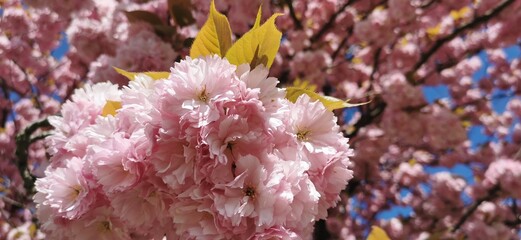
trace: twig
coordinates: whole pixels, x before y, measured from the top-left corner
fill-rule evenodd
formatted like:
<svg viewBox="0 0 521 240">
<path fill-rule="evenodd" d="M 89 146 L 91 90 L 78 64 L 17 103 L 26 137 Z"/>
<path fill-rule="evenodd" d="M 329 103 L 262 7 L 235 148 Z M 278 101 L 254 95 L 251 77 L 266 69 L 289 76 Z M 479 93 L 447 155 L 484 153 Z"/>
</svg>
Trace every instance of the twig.
<svg viewBox="0 0 521 240">
<path fill-rule="evenodd" d="M 483 202 L 492 200 L 499 191 L 500 189 L 499 185 L 497 185 L 490 189 L 487 195 L 481 198 L 476 200 L 465 212 L 460 219 L 451 230 L 452 233 L 456 232 L 465 222 L 475 211 Z"/>
<path fill-rule="evenodd" d="M 373 59 L 373 67 L 372 71 L 370 75 L 370 80 L 373 81 L 374 79 L 374 74 L 377 72 L 379 64 L 379 60 L 382 48 L 378 48 L 375 53 Z"/>
<path fill-rule="evenodd" d="M 349 34 L 343 38 L 339 44 L 337 49 L 335 50 L 331 56 L 331 59 L 334 61 L 336 57 L 337 57 L 340 52 L 340 51 L 344 46 L 347 42 L 348 37 L 352 34 Z"/>
<path fill-rule="evenodd" d="M 437 67 L 428 73 L 423 77 L 420 79 L 415 81 L 415 84 L 422 84 L 426 79 L 430 77 L 435 73 L 441 73 L 443 70 L 451 68 L 460 63 L 459 61 L 447 61 L 449 62 L 439 64 Z M 473 56 L 483 50 L 483 49 L 482 45 L 481 47 L 469 50 L 464 53 L 460 56 L 459 56 L 455 58 L 459 58 L 467 56 Z"/>
<path fill-rule="evenodd" d="M 0 195 L 0 197 L 1 197 L 3 201 L 16 207 L 23 207 L 23 204 L 19 202 L 4 195 Z"/>
<path fill-rule="evenodd" d="M 521 224 L 521 216 L 518 212 L 517 199 L 514 199 L 513 197 L 512 202 L 512 207 L 511 205 L 512 212 L 515 218 L 514 220 L 510 221 L 505 221 L 505 225 L 506 225 L 513 228 L 520 224 Z"/>
<path fill-rule="evenodd" d="M 313 239 L 330 239 L 331 237 L 331 235 L 327 229 L 325 220 L 322 219 L 316 222 L 315 223 L 315 228 L 313 234 Z"/>
<path fill-rule="evenodd" d="M 317 33 L 313 35 L 310 39 L 310 40 L 312 43 L 316 41 L 321 38 L 323 34 L 324 34 L 333 26 L 335 21 L 339 14 L 343 12 L 348 6 L 356 2 L 358 0 L 349 0 L 345 3 L 339 8 L 340 9 L 333 14 L 332 14 L 328 20 Z"/>
<path fill-rule="evenodd" d="M 42 140 L 49 136 L 51 134 L 43 134 L 41 135 L 40 135 L 30 139 L 30 142 L 31 144 L 40 140 Z"/>
<path fill-rule="evenodd" d="M 417 6 L 418 8 L 422 8 L 424 9 L 430 7 L 433 3 L 437 2 L 434 0 L 430 0 L 430 1 L 421 5 Z"/>
<path fill-rule="evenodd" d="M 408 75 L 413 76 L 411 75 L 415 72 L 429 60 L 431 56 L 435 53 L 446 43 L 454 39 L 460 34 L 465 31 L 478 26 L 481 24 L 486 22 L 499 13 L 505 9 L 515 1 L 513 0 L 504 0 L 496 7 L 485 14 L 481 16 L 477 17 L 471 22 L 464 25 L 460 27 L 455 30 L 450 34 L 437 40 L 431 48 L 426 52 L 422 54 L 420 59 L 414 66 Z M 415 82 L 414 85 L 418 85 Z"/>
<path fill-rule="evenodd" d="M 295 11 L 292 4 L 292 0 L 285 0 L 286 3 L 288 7 L 290 14 L 291 17 L 293 21 L 296 28 L 297 29 L 302 29 L 302 24 L 296 15 Z"/>
<path fill-rule="evenodd" d="M 31 175 L 31 174 L 28 168 L 28 149 L 31 143 L 39 139 L 44 135 L 31 138 L 32 134 L 41 128 L 45 128 L 51 126 L 47 119 L 45 119 L 34 123 L 28 127 L 20 134 L 16 138 L 16 149 L 15 153 L 17 160 L 17 166 L 20 174 L 24 181 L 24 187 L 26 191 L 26 194 L 31 194 L 34 190 L 34 185 L 35 177 Z"/>
<path fill-rule="evenodd" d="M 344 133 L 345 137 L 352 138 L 357 135 L 360 129 L 372 123 L 373 123 L 374 118 L 375 119 L 382 114 L 386 106 L 386 102 L 376 99 L 372 99 L 375 103 L 373 108 L 369 108 L 366 112 L 362 114 L 361 118 L 353 125 L 354 129 L 352 132 L 348 133 Z"/>
<path fill-rule="evenodd" d="M 8 117 L 10 111 L 9 106 L 5 106 L 2 110 L 2 112 L 1 127 L 5 129 L 6 125 Z M 10 93 L 9 95 L 7 84 L 3 78 L 0 78 L 0 85 L 3 96 L 8 101 Z"/>
</svg>

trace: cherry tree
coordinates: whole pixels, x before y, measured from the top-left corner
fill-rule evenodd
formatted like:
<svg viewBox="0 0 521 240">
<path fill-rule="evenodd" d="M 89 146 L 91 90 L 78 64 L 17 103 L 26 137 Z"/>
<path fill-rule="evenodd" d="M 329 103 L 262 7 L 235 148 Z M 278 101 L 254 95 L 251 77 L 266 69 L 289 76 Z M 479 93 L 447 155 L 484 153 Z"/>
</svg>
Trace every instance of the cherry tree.
<svg viewBox="0 0 521 240">
<path fill-rule="evenodd" d="M 363 239 L 372 225 L 382 227 L 392 239 L 414 238 L 423 239 L 465 238 L 474 239 L 518 239 L 521 226 L 520 188 L 521 182 L 521 89 L 519 52 L 519 44 L 521 30 L 516 24 L 521 21 L 521 2 L 514 0 L 443 1 L 423 0 L 334 0 L 316 1 L 306 0 L 264 1 L 215 0 L 215 7 L 229 19 L 233 41 L 241 38 L 255 23 L 258 7 L 262 5 L 262 20 L 282 12 L 275 24 L 282 34 L 279 50 L 269 70 L 269 77 L 278 78 L 279 87 L 302 86 L 321 94 L 364 104 L 352 108 L 335 110 L 340 133 L 348 139 L 354 154 L 350 159 L 353 177 L 338 196 L 340 200 L 324 219 L 316 222 L 313 235 L 318 239 Z M 19 236 L 44 237 L 35 218 L 34 183 L 37 177 L 43 177 L 45 168 L 69 166 L 59 160 L 48 162 L 50 156 L 67 156 L 71 151 L 46 152 L 45 146 L 58 143 L 43 140 L 57 124 L 49 116 L 60 113 L 68 124 L 60 124 L 64 141 L 95 122 L 88 109 L 102 110 L 105 103 L 62 104 L 68 101 L 81 102 L 73 93 L 85 85 L 100 84 L 90 89 L 112 100 L 124 86 L 129 85 L 129 79 L 115 71 L 113 66 L 130 72 L 166 71 L 189 55 L 192 43 L 207 19 L 210 8 L 210 0 L 105 1 L 2 0 L 0 28 L 0 85 L 2 94 L 0 109 L 1 200 L 2 212 L 0 237 L 14 239 Z M 64 56 L 55 59 L 55 49 L 66 40 L 68 49 Z M 425 89 L 446 89 L 446 94 L 433 100 Z M 384 217 L 388 210 L 406 208 L 406 213 Z M 100 208 L 91 216 L 107 216 L 112 210 Z M 281 229 L 272 229 L 266 236 L 289 234 Z M 470 175 L 463 176 L 456 168 L 464 168 Z M 93 196 L 85 196 L 85 208 Z M 115 219 L 113 223 L 123 223 L 126 219 Z M 159 176 L 168 185 L 167 175 Z M 76 159 L 67 169 L 75 169 Z M 72 114 L 81 110 L 85 115 Z M 73 214 L 82 214 L 80 208 Z"/>
</svg>

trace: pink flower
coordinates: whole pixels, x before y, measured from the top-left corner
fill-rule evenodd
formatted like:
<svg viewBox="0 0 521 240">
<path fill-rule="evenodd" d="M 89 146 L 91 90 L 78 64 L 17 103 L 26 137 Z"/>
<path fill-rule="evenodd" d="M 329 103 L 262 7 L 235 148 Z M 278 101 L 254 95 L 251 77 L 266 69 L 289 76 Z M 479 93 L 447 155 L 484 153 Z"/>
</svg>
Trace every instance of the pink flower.
<svg viewBox="0 0 521 240">
<path fill-rule="evenodd" d="M 50 207 L 56 216 L 60 216 L 69 219 L 79 218 L 89 210 L 90 206 L 95 201 L 95 192 L 93 192 L 89 183 L 82 173 L 83 167 L 83 160 L 79 158 L 72 158 L 67 163 L 66 167 L 62 167 L 54 169 L 50 168 L 46 170 L 46 177 L 38 179 L 35 184 L 37 192 L 34 198 L 36 203 L 40 205 L 46 205 Z"/>
<path fill-rule="evenodd" d="M 116 85 L 108 83 L 101 83 L 93 85 L 87 85 L 81 89 L 77 89 L 71 97 L 71 100 L 63 104 L 61 111 L 61 116 L 53 116 L 49 117 L 49 122 L 55 129 L 50 137 L 46 141 L 50 147 L 49 151 L 53 156 L 53 166 L 60 166 L 62 160 L 72 156 L 84 157 L 87 146 L 87 138 L 80 132 L 84 129 L 94 124 L 96 119 L 101 115 L 104 106 L 107 100 L 118 101 L 120 93 Z"/>
<path fill-rule="evenodd" d="M 100 207 L 93 210 L 87 215 L 80 220 L 72 223 L 70 227 L 72 234 L 72 238 L 83 240 L 95 239 L 106 240 L 122 240 L 131 238 L 128 231 L 123 223 L 117 216 L 114 216 L 112 208 L 107 207 Z"/>
<path fill-rule="evenodd" d="M 519 180 L 518 180 L 521 176 L 521 163 L 518 161 L 510 159 L 499 159 L 499 160 L 492 162 L 488 168 L 485 173 L 485 179 L 483 183 L 486 186 L 491 187 L 498 184 L 500 188 L 509 194 L 517 198 L 521 196 L 521 184 Z"/>
<path fill-rule="evenodd" d="M 250 237 L 249 240 L 273 240 L 280 239 L 278 240 L 288 239 L 292 239 L 296 240 L 299 239 L 303 239 L 297 235 L 298 234 L 294 232 L 281 226 L 277 226 L 266 229 L 262 232 L 257 233 Z"/>
<path fill-rule="evenodd" d="M 329 111 L 318 101 L 313 101 L 306 95 L 301 95 L 297 100 L 294 105 L 291 105 L 289 114 L 288 129 L 293 135 L 300 147 L 311 153 L 323 153 L 330 154 L 336 152 L 335 146 L 340 139 L 338 133 L 338 127 L 336 124 L 336 118 L 331 111 Z"/>
<path fill-rule="evenodd" d="M 395 181 L 405 186 L 415 186 L 420 183 L 420 182 L 426 178 L 426 174 L 424 173 L 423 168 L 421 164 L 412 164 L 410 163 L 404 162 L 399 165 L 399 166 L 396 173 L 395 172 L 394 177 Z"/>
<path fill-rule="evenodd" d="M 215 120 L 216 115 L 211 115 L 211 105 L 218 99 L 220 100 L 233 97 L 238 91 L 239 80 L 234 74 L 236 67 L 226 61 L 222 61 L 217 55 L 203 59 L 189 59 L 175 64 L 169 80 L 164 82 L 166 90 L 160 101 L 163 112 L 175 112 L 192 123 L 194 127 L 200 127 L 206 125 L 211 121 Z"/>
<path fill-rule="evenodd" d="M 259 93 L 259 100 L 263 101 L 263 106 L 269 111 L 276 111 L 280 106 L 278 100 L 284 98 L 285 92 L 281 89 L 276 87 L 279 82 L 276 78 L 272 77 L 267 77 L 269 72 L 265 66 L 261 65 L 257 66 L 255 69 L 251 70 L 248 64 L 243 64 L 237 67 L 237 75 L 240 76 L 240 80 L 246 83 L 246 87 L 254 91 L 258 89 Z"/>
<path fill-rule="evenodd" d="M 263 207 L 263 204 L 268 202 L 271 197 L 268 192 L 266 184 L 270 173 L 260 162 L 255 156 L 249 155 L 248 156 L 240 157 L 234 162 L 236 167 L 232 169 L 232 173 L 237 176 L 234 180 L 226 184 L 219 184 L 214 191 L 216 208 L 219 213 L 231 219 L 233 225 L 238 226 L 242 219 L 247 217 L 256 219 L 256 225 L 260 226 L 265 224 L 270 225 L 273 218 L 273 209 Z"/>
<path fill-rule="evenodd" d="M 116 192 L 128 190 L 138 183 L 142 177 L 146 168 L 146 164 L 144 162 L 146 158 L 146 151 L 135 151 L 139 143 L 140 139 L 126 139 L 121 133 L 117 133 L 114 137 L 97 145 L 91 146 L 86 156 L 86 160 L 89 161 L 89 169 L 107 194 L 111 194 Z M 146 139 L 141 138 L 141 141 L 146 141 Z"/>
<path fill-rule="evenodd" d="M 168 211 L 168 206 L 171 202 L 171 196 L 159 187 L 148 182 L 142 182 L 142 183 L 127 191 L 115 194 L 111 200 L 111 205 L 114 210 L 114 215 L 118 216 L 128 229 L 131 229 L 134 233 L 138 233 L 142 235 L 154 235 L 162 237 L 170 226 L 172 219 L 169 218 Z"/>
<path fill-rule="evenodd" d="M 381 85 L 382 90 L 382 96 L 388 104 L 388 108 L 399 109 L 403 109 L 409 107 L 413 108 L 422 106 L 426 103 L 423 96 L 423 93 L 420 87 L 415 87 L 409 84 L 406 79 L 405 75 L 399 72 L 392 72 L 387 74 L 380 77 L 379 81 Z"/>
</svg>

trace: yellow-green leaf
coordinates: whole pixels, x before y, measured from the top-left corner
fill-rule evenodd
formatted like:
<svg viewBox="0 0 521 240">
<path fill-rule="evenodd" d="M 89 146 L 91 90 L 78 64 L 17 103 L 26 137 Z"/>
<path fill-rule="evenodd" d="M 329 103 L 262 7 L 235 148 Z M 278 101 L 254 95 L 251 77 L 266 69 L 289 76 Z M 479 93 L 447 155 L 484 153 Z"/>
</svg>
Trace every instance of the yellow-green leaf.
<svg viewBox="0 0 521 240">
<path fill-rule="evenodd" d="M 372 226 L 372 231 L 370 232 L 368 237 L 367 240 L 390 240 L 390 239 L 384 230 L 379 227 L 375 226 Z"/>
<path fill-rule="evenodd" d="M 262 15 L 262 6 L 260 6 L 258 10 L 258 11 L 255 22 L 252 28 L 253 29 L 255 29 L 259 27 L 260 25 L 260 23 Z"/>
<path fill-rule="evenodd" d="M 115 116 L 114 115 L 116 114 L 116 110 L 120 109 L 122 106 L 121 102 L 117 101 L 115 101 L 107 100 L 107 101 L 104 107 L 103 107 L 101 115 L 105 117 L 109 115 Z"/>
<path fill-rule="evenodd" d="M 35 237 L 37 233 L 37 229 L 38 230 L 36 225 L 35 224 L 31 224 L 29 227 L 29 234 L 31 237 Z"/>
<path fill-rule="evenodd" d="M 116 67 L 113 67 L 118 73 L 126 77 L 130 80 L 134 80 L 135 76 L 141 74 L 147 75 L 148 76 L 155 80 L 168 78 L 170 73 L 168 72 L 129 72 Z"/>
<path fill-rule="evenodd" d="M 276 18 L 282 14 L 273 14 L 263 25 L 256 27 L 259 21 L 260 24 L 260 12 L 253 28 L 242 36 L 241 38 L 234 43 L 225 56 L 232 64 L 239 65 L 245 63 L 249 63 L 252 69 L 258 65 L 261 64 L 269 68 L 272 64 L 279 49 L 282 33 L 276 28 L 275 23 Z"/>
<path fill-rule="evenodd" d="M 314 92 L 308 89 L 296 87 L 286 87 L 286 98 L 292 102 L 296 102 L 299 96 L 305 94 L 309 96 L 313 100 L 319 100 L 328 110 L 332 110 L 350 107 L 353 107 L 363 105 L 368 103 L 364 103 L 352 104 L 347 101 L 342 100 L 334 97 L 328 96 L 324 96 Z"/>
<path fill-rule="evenodd" d="M 207 20 L 196 37 L 190 50 L 190 56 L 193 58 L 215 54 L 217 54 L 222 57 L 225 56 L 226 52 L 230 49 L 232 41 L 231 36 L 231 31 L 229 23 L 227 17 L 217 11 L 215 7 L 214 1 L 212 0 L 209 15 Z"/>
<path fill-rule="evenodd" d="M 296 78 L 293 82 L 293 87 L 300 88 L 308 90 L 315 92 L 317 87 L 316 85 L 309 82 L 310 81 L 301 80 L 300 78 Z"/>
</svg>

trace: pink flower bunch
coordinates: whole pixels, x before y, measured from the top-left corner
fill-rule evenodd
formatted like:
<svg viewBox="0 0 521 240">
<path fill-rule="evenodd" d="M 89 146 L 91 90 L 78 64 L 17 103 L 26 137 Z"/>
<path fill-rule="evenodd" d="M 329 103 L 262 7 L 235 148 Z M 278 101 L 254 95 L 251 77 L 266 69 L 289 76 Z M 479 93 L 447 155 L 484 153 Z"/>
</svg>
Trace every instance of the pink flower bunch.
<svg viewBox="0 0 521 240">
<path fill-rule="evenodd" d="M 187 59 L 175 64 L 168 78 L 155 80 L 142 73 L 121 90 L 111 83 L 99 83 L 76 91 L 71 100 L 64 104 L 60 116 L 53 117 L 50 122 L 57 130 L 47 139 L 52 159 L 44 177 L 37 180 L 35 200 L 43 231 L 52 239 L 162 239 L 165 235 L 169 239 L 299 239 L 311 236 L 315 220 L 327 218 L 327 209 L 336 205 L 340 192 L 352 177 L 349 158 L 352 154 L 346 139 L 339 132 L 336 117 L 320 103 L 303 94 L 294 103 L 284 98 L 285 90 L 277 87 L 278 79 L 268 76 L 268 70 L 261 65 L 252 70 L 248 65 L 235 66 L 216 55 L 198 59 Z"/>
</svg>

